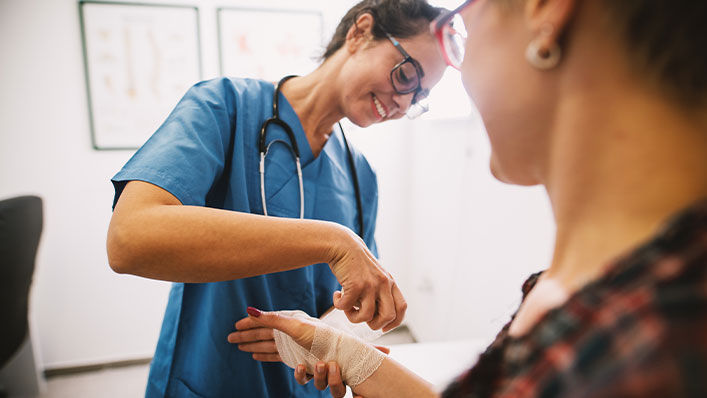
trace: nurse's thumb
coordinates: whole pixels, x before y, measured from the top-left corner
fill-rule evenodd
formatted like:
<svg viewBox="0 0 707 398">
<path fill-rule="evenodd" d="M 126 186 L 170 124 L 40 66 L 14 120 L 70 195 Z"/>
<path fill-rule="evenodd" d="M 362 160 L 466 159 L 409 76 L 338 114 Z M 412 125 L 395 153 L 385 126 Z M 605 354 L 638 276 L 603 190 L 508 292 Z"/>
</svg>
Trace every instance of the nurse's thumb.
<svg viewBox="0 0 707 398">
<path fill-rule="evenodd" d="M 342 291 L 335 291 L 333 295 L 333 301 L 334 307 L 340 310 L 344 311 L 348 311 L 352 309 L 356 305 L 357 301 L 357 297 L 353 297 L 355 296 L 349 292 L 345 293 L 342 288 Z"/>
<path fill-rule="evenodd" d="M 272 312 L 262 311 L 253 307 L 248 307 L 247 312 L 251 318 L 260 326 L 277 329 L 287 334 L 294 335 L 294 326 L 292 322 L 287 322 L 292 319 L 276 312 Z"/>
</svg>

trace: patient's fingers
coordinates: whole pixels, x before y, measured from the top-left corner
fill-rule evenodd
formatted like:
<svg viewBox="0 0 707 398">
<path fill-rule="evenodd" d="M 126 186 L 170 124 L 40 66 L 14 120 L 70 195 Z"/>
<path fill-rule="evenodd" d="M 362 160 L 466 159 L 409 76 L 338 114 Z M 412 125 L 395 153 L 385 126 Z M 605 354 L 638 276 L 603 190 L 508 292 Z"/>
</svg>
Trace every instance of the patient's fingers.
<svg viewBox="0 0 707 398">
<path fill-rule="evenodd" d="M 282 360 L 279 354 L 277 354 L 254 353 L 251 357 L 255 360 L 263 362 L 282 362 Z"/>
<path fill-rule="evenodd" d="M 278 353 L 276 345 L 274 341 L 266 341 L 264 342 L 246 343 L 238 345 L 238 349 L 242 351 L 256 353 Z"/>
<path fill-rule="evenodd" d="M 235 328 L 238 330 L 243 330 L 255 328 L 262 327 L 262 326 L 255 322 L 254 322 L 252 318 L 248 317 L 241 319 L 235 323 Z"/>
<path fill-rule="evenodd" d="M 254 322 L 264 327 L 277 329 L 289 335 L 293 340 L 306 349 L 310 349 L 314 335 L 315 325 L 309 322 L 297 319 L 287 315 L 274 312 L 261 311 L 248 306 L 247 310 Z"/>
<path fill-rule="evenodd" d="M 332 397 L 337 398 L 341 398 L 345 396 L 346 392 L 346 388 L 342 380 L 340 371 L 339 367 L 337 363 L 332 361 L 327 364 L 328 370 L 328 375 L 327 382 L 330 388 L 330 392 Z"/>
<path fill-rule="evenodd" d="M 314 378 L 314 384 L 317 389 L 321 391 L 327 388 L 327 367 L 325 363 L 320 361 L 315 365 Z"/>
<path fill-rule="evenodd" d="M 304 385 L 308 383 L 311 378 L 306 375 L 306 370 L 305 365 L 301 364 L 299 364 L 295 369 L 295 378 L 297 382 L 301 385 Z"/>
<path fill-rule="evenodd" d="M 230 343 L 242 343 L 246 342 L 267 341 L 274 339 L 273 334 L 273 330 L 270 328 L 259 327 L 257 328 L 236 331 L 229 334 L 227 338 Z"/>
</svg>

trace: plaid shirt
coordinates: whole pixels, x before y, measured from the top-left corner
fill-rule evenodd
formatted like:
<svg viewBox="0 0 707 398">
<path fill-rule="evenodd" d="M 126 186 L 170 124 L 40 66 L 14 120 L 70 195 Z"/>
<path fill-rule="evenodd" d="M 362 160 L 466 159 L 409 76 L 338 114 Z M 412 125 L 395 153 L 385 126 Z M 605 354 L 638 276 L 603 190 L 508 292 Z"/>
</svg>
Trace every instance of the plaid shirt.
<svg viewBox="0 0 707 398">
<path fill-rule="evenodd" d="M 707 397 L 707 200 L 702 200 L 673 219 L 656 237 L 611 265 L 603 276 L 574 294 L 561 306 L 548 312 L 526 335 L 517 338 L 508 336 L 509 322 L 479 359 L 478 363 L 448 387 L 442 397 Z M 535 284 L 540 273 L 531 276 L 523 285 L 524 299 Z"/>
</svg>

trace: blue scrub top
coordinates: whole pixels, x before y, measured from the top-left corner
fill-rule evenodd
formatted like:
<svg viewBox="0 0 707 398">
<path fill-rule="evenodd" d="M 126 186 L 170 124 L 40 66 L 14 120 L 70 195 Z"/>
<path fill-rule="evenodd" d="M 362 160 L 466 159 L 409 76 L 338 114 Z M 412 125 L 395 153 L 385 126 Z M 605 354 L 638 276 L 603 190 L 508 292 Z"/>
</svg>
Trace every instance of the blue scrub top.
<svg viewBox="0 0 707 398">
<path fill-rule="evenodd" d="M 147 386 L 146 397 L 329 397 L 328 391 L 318 392 L 311 383 L 301 387 L 294 379 L 292 370 L 283 364 L 257 362 L 226 340 L 236 321 L 248 315 L 245 310 L 248 305 L 267 310 L 300 309 L 317 318 L 332 305 L 332 294 L 340 286 L 326 264 L 318 264 L 294 270 L 231 281 L 208 283 L 175 283 L 172 287 Z M 173 194 L 184 205 L 220 207 L 235 211 L 263 214 L 260 192 L 258 139 L 261 123 L 272 115 L 273 83 L 250 79 L 220 78 L 196 84 L 189 90 L 163 124 L 112 180 L 115 188 L 115 205 L 127 181 L 140 180 L 154 184 Z M 337 222 L 359 232 L 355 195 L 342 132 L 335 130 L 318 157 L 314 157 L 298 117 L 285 97 L 280 94 L 280 117 L 292 127 L 301 152 L 305 197 L 305 218 Z M 293 157 L 286 146 L 276 142 L 272 147 L 266 161 L 266 193 L 269 216 L 299 218 L 299 190 Z M 375 174 L 361 153 L 351 146 L 359 181 L 364 212 L 364 241 L 377 257 L 377 250 L 374 238 L 377 210 L 377 183 Z M 231 156 L 232 168 L 225 194 L 214 190 L 223 174 L 226 156 Z M 268 142 L 288 137 L 279 126 L 271 126 L 268 133 Z M 233 153 L 226 153 L 234 130 Z"/>
</svg>

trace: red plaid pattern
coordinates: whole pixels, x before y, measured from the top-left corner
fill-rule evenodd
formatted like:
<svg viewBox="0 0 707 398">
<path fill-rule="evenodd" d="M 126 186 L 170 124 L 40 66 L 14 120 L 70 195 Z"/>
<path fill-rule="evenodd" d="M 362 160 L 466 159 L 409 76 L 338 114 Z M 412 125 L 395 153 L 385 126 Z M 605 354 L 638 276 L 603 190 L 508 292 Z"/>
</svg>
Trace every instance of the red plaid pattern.
<svg viewBox="0 0 707 398">
<path fill-rule="evenodd" d="M 450 385 L 442 397 L 544 397 L 707 397 L 707 200 L 702 200 L 676 217 L 653 239 L 611 265 L 601 278 L 578 291 L 563 305 L 549 312 L 525 336 L 514 338 L 508 335 L 509 322 L 483 354 L 475 366 Z M 531 276 L 523 285 L 524 298 L 534 286 L 540 273 Z"/>
</svg>

